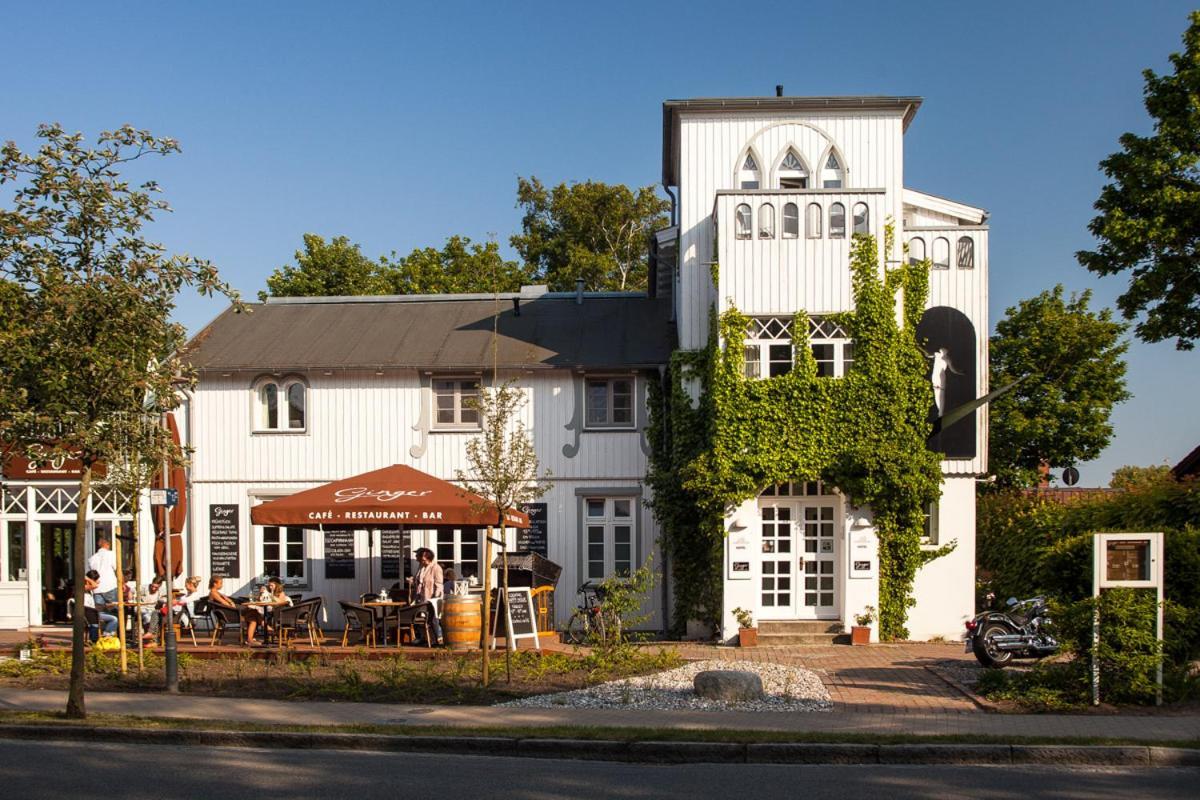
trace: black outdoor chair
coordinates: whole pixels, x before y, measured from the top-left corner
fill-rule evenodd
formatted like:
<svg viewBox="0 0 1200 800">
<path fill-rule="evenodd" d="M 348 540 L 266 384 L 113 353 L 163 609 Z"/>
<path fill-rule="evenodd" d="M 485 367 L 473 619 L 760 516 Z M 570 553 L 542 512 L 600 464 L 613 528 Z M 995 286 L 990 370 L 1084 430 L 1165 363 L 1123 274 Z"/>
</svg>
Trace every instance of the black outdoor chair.
<svg viewBox="0 0 1200 800">
<path fill-rule="evenodd" d="M 230 628 L 236 628 L 239 633 L 239 643 L 244 643 L 244 630 L 241 624 L 240 614 L 237 609 L 214 605 L 210 605 L 209 612 L 213 625 L 212 636 L 210 640 L 210 646 L 222 642 L 225 632 Z"/>
<path fill-rule="evenodd" d="M 347 646 L 349 634 L 353 631 L 359 634 L 361 642 L 369 647 L 377 646 L 378 623 L 372 609 L 345 601 L 339 601 L 339 605 L 343 614 L 345 621 L 341 646 Z"/>
<path fill-rule="evenodd" d="M 200 622 L 206 626 L 205 630 L 211 631 L 215 629 L 215 623 L 211 613 L 211 605 L 207 597 L 203 597 L 193 602 L 193 611 L 189 616 L 193 627 L 199 629 Z"/>
<path fill-rule="evenodd" d="M 285 608 L 277 610 L 278 627 L 281 645 L 285 645 L 291 638 L 302 632 L 307 634 L 311 646 L 317 646 L 323 640 L 324 635 L 320 627 L 320 614 L 323 604 L 323 598 L 318 596 L 301 601 L 290 608 Z"/>
<path fill-rule="evenodd" d="M 425 602 L 416 604 L 400 609 L 398 614 L 385 620 L 385 640 L 388 627 L 397 627 L 396 633 L 398 640 L 403 632 L 407 632 L 409 639 L 415 642 L 417 627 L 424 628 L 424 636 L 427 647 L 432 647 L 432 616 L 436 613 L 432 603 Z"/>
</svg>

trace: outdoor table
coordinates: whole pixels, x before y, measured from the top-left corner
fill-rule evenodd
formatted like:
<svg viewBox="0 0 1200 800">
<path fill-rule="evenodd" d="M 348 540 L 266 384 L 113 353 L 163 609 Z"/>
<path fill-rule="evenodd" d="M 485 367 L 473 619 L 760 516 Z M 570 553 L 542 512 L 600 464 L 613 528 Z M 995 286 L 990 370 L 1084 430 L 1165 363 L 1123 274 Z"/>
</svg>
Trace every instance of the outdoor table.
<svg viewBox="0 0 1200 800">
<path fill-rule="evenodd" d="M 240 605 L 256 607 L 263 609 L 263 617 L 262 632 L 264 644 L 269 644 L 270 640 L 269 637 L 267 619 L 268 621 L 268 612 L 275 608 L 287 606 L 290 604 L 277 601 L 259 601 L 255 600 L 246 602 Z"/>
<path fill-rule="evenodd" d="M 401 645 L 401 641 L 399 621 L 399 613 L 400 609 L 407 607 L 411 604 L 407 601 L 369 601 L 362 604 L 366 607 L 383 609 L 384 613 L 384 634 L 386 638 L 386 620 L 390 609 L 394 609 L 397 624 L 396 631 L 396 646 L 398 649 Z"/>
</svg>

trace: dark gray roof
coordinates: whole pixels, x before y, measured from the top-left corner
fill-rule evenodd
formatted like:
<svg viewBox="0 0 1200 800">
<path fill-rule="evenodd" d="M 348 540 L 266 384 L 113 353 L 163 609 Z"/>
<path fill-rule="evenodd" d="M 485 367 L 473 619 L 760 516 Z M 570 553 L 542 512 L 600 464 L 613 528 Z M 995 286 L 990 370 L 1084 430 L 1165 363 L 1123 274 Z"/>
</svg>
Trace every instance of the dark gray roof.
<svg viewBox="0 0 1200 800">
<path fill-rule="evenodd" d="M 761 97 L 705 98 L 668 100 L 663 103 L 663 131 L 662 176 L 663 183 L 670 186 L 678 186 L 679 145 L 678 134 L 680 111 L 704 112 L 788 111 L 851 110 L 904 110 L 902 128 L 906 131 L 923 99 L 915 96 L 898 97 L 886 96 L 782 96 Z"/>
<path fill-rule="evenodd" d="M 492 365 L 493 297 L 476 295 L 440 295 L 417 297 L 281 298 L 248 305 L 249 314 L 228 309 L 192 339 L 188 358 L 198 371 L 247 370 L 280 371 L 326 368 L 389 368 L 482 369 Z M 669 321 L 669 302 L 626 293 L 588 293 L 579 305 L 574 294 L 549 294 L 521 299 L 519 316 L 514 313 L 513 294 L 500 296 L 498 362 L 501 367 L 556 368 L 632 368 L 665 365 L 674 347 L 674 330 Z"/>
</svg>

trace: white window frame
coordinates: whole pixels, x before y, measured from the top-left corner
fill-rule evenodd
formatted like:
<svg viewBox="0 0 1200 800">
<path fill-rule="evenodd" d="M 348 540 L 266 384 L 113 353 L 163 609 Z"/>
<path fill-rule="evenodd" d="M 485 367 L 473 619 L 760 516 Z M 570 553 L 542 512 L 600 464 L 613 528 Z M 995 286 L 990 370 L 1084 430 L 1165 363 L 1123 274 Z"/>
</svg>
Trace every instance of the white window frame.
<svg viewBox="0 0 1200 800">
<path fill-rule="evenodd" d="M 789 148 L 780 162 L 776 174 L 776 182 L 779 189 L 808 189 L 811 172 L 807 167 L 804 160 L 794 148 Z M 794 156 L 801 169 L 785 168 L 784 165 L 789 155 Z"/>
<path fill-rule="evenodd" d="M 956 265 L 957 269 L 970 270 L 975 268 L 975 242 L 970 236 L 964 235 L 957 239 L 955 252 L 956 260 Z"/>
<path fill-rule="evenodd" d="M 845 204 L 838 202 L 833 202 L 829 208 L 829 239 L 842 239 L 846 238 L 847 231 L 846 218 L 846 209 Z M 840 226 L 835 225 L 835 212 L 840 208 L 840 218 L 841 222 Z"/>
<path fill-rule="evenodd" d="M 456 580 L 464 580 L 472 574 L 482 580 L 482 572 L 486 558 L 483 538 L 484 532 L 478 529 L 468 528 L 455 528 L 447 530 L 441 529 L 432 531 L 428 547 L 434 551 L 436 561 L 445 568 L 449 567 L 455 570 Z M 475 558 L 467 563 L 474 563 L 474 572 L 465 574 L 462 566 L 463 560 L 464 543 L 469 544 L 473 541 L 475 548 Z M 442 548 L 448 548 L 451 558 L 444 558 Z"/>
<path fill-rule="evenodd" d="M 821 175 L 821 188 L 834 189 L 845 188 L 845 177 L 846 167 L 841 155 L 831 148 L 822 162 Z M 829 163 L 832 158 L 837 163 L 837 168 L 830 168 Z"/>
<path fill-rule="evenodd" d="M 854 234 L 869 234 L 870 230 L 870 213 L 869 208 L 866 203 L 859 202 L 854 204 L 852 216 L 852 229 Z M 859 211 L 861 210 L 861 224 Z"/>
<path fill-rule="evenodd" d="M 806 207 L 805 219 L 806 237 L 810 239 L 818 239 L 822 238 L 822 232 L 824 215 L 824 211 L 820 204 L 816 202 L 809 202 Z"/>
<path fill-rule="evenodd" d="M 582 532 L 581 553 L 583 580 L 596 582 L 609 578 L 627 578 L 639 567 L 638 497 L 634 495 L 611 496 L 597 493 L 581 497 Z M 593 570 L 600 564 L 599 575 Z"/>
<path fill-rule="evenodd" d="M 584 383 L 584 430 L 634 430 L 637 424 L 638 414 L 638 381 L 635 375 L 585 375 L 583 379 Z M 627 382 L 629 386 L 629 421 L 616 421 L 613 401 L 614 385 L 619 382 Z M 601 421 L 593 421 L 592 414 L 591 390 L 594 384 L 604 383 L 606 387 L 605 400 L 605 419 Z"/>
<path fill-rule="evenodd" d="M 752 210 L 750 205 L 746 203 L 739 203 L 735 208 L 735 238 L 743 240 L 751 239 L 753 232 L 753 223 Z"/>
<path fill-rule="evenodd" d="M 927 257 L 926 243 L 923 237 L 915 236 L 909 240 L 908 245 L 909 249 L 908 260 L 910 265 L 915 265 L 925 261 Z"/>
<path fill-rule="evenodd" d="M 951 254 L 949 240 L 945 237 L 938 237 L 934 239 L 932 247 L 932 269 L 937 270 L 946 270 L 950 269 L 950 260 Z M 939 254 L 945 257 L 939 260 Z"/>
<path fill-rule="evenodd" d="M 306 380 L 300 376 L 291 375 L 281 377 L 269 376 L 261 377 L 253 383 L 251 396 L 253 432 L 275 434 L 302 434 L 308 432 L 309 427 L 310 407 L 309 396 L 310 388 Z M 291 404 L 289 398 L 294 386 L 301 391 L 302 405 L 302 417 L 300 426 L 291 426 Z M 265 395 L 268 386 L 275 386 L 276 398 L 276 424 L 271 425 Z"/>
<path fill-rule="evenodd" d="M 940 535 L 940 505 L 937 500 L 922 508 L 923 520 L 923 530 L 920 539 L 920 545 L 933 547 L 938 546 Z"/>
<path fill-rule="evenodd" d="M 769 203 L 762 203 L 759 208 L 758 213 L 758 235 L 760 239 L 774 239 L 775 235 L 775 210 L 773 204 Z"/>
<path fill-rule="evenodd" d="M 266 525 L 260 527 L 257 545 L 258 553 L 259 573 L 272 577 L 278 577 L 287 587 L 306 587 L 310 585 L 309 579 L 310 563 L 307 538 L 302 527 L 294 526 Z M 276 543 L 280 550 L 278 559 L 267 559 L 268 533 L 271 529 L 275 531 Z M 299 560 L 287 557 L 286 548 L 290 545 L 293 534 L 298 535 L 301 554 Z M 287 564 L 299 563 L 301 572 L 299 576 L 285 574 Z M 268 561 L 276 561 L 279 566 L 279 571 L 273 571 L 267 568 Z"/>
<path fill-rule="evenodd" d="M 782 238 L 798 238 L 800 229 L 799 204 L 792 202 L 784 203 L 782 218 Z"/>
<path fill-rule="evenodd" d="M 744 343 L 743 376 L 751 380 L 774 377 L 786 374 L 793 369 L 795 362 L 793 340 L 791 334 L 792 320 L 779 317 L 757 317 L 751 319 Z"/>
<path fill-rule="evenodd" d="M 751 150 L 744 152 L 738 163 L 737 182 L 737 188 L 745 190 L 756 190 L 761 188 L 761 167 L 760 160 Z M 752 169 L 745 167 L 748 162 L 752 164 Z"/>
<path fill-rule="evenodd" d="M 845 376 L 853 366 L 853 342 L 848 332 L 831 318 L 817 315 L 809 317 L 809 346 L 818 367 L 818 377 L 840 378 Z M 821 374 L 825 369 L 829 369 L 829 374 Z M 827 350 L 822 349 L 819 355 L 818 348 L 831 348 Z"/>
<path fill-rule="evenodd" d="M 471 431 L 480 429 L 479 413 L 477 409 L 470 408 L 467 404 L 467 397 L 479 397 L 481 386 L 479 378 L 474 376 L 434 376 L 430 382 L 430 392 L 432 413 L 431 430 L 466 430 Z M 452 397 L 453 404 L 451 409 L 454 419 L 449 422 L 441 422 L 439 399 L 442 395 Z M 439 384 L 451 384 L 450 390 L 445 393 L 439 392 Z M 474 388 L 473 392 L 464 391 L 468 384 Z M 474 421 L 463 418 L 471 415 L 475 417 Z"/>
</svg>

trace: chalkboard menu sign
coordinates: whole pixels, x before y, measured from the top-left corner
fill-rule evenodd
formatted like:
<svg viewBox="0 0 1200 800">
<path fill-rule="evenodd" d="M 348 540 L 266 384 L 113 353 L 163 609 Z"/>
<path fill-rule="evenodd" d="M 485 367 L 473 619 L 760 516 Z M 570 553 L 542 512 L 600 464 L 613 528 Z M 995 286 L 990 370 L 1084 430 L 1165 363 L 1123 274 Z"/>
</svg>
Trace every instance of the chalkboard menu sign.
<svg viewBox="0 0 1200 800">
<path fill-rule="evenodd" d="M 515 649 L 517 640 L 521 638 L 531 638 L 536 648 L 540 650 L 540 643 L 537 628 L 531 589 L 527 588 L 512 588 L 507 591 L 507 602 L 503 603 L 507 630 L 512 633 L 508 638 L 510 647 Z M 496 648 L 497 638 L 492 638 L 491 648 Z"/>
<path fill-rule="evenodd" d="M 548 507 L 546 503 L 528 503 L 520 507 L 527 514 L 530 520 L 530 528 L 517 530 L 517 551 L 531 551 L 548 558 Z"/>
<path fill-rule="evenodd" d="M 395 528 L 380 530 L 381 546 L 381 578 L 397 580 L 404 577 L 402 568 L 405 555 L 410 549 L 410 532 Z"/>
<path fill-rule="evenodd" d="M 209 527 L 210 562 L 212 577 L 240 578 L 240 551 L 239 506 L 235 504 L 210 504 Z"/>
<path fill-rule="evenodd" d="M 353 530 L 325 530 L 324 536 L 325 570 L 325 579 L 351 579 L 355 577 L 355 551 L 354 544 L 355 534 Z"/>
</svg>

